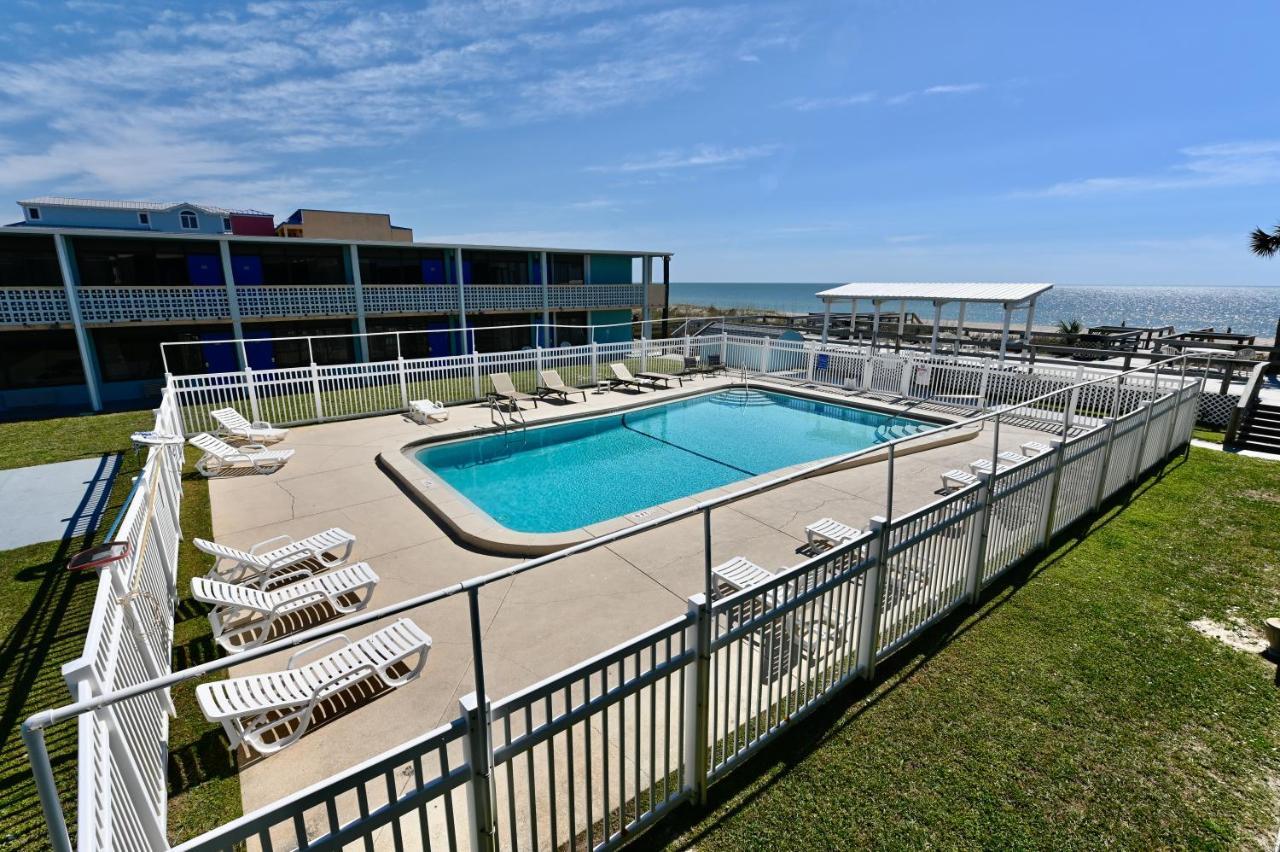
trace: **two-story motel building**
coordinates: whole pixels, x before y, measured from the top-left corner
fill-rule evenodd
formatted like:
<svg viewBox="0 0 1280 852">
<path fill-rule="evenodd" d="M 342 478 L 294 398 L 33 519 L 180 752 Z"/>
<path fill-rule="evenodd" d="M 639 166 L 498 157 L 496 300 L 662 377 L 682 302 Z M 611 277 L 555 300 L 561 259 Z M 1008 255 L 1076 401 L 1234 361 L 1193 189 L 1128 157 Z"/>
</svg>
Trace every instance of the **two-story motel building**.
<svg viewBox="0 0 1280 852">
<path fill-rule="evenodd" d="M 396 336 L 316 339 L 309 351 L 305 342 L 265 341 L 236 347 L 211 341 L 425 330 L 467 330 L 463 333 L 400 336 L 404 358 L 459 354 L 473 345 L 480 352 L 630 338 L 632 311 L 663 304 L 671 252 L 268 237 L 233 233 L 230 217 L 217 232 L 170 233 L 132 229 L 43 226 L 36 221 L 0 230 L 0 415 L 18 416 L 21 409 L 122 407 L 157 397 L 163 378 L 161 341 L 205 341 L 203 345 L 168 347 L 169 370 L 174 373 L 219 372 L 249 367 L 261 369 L 361 360 L 396 358 Z M 663 257 L 661 286 L 653 283 L 653 259 Z M 553 340 L 530 325 L 557 325 Z M 633 282 L 633 261 L 641 260 L 640 282 Z"/>
</svg>

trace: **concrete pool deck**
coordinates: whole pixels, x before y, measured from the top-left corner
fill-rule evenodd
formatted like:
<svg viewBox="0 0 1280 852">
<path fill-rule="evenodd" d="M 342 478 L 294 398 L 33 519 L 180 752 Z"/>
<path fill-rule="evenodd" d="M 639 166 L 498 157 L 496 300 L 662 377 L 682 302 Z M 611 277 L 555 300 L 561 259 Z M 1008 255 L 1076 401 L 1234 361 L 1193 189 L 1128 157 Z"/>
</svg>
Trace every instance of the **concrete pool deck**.
<svg viewBox="0 0 1280 852">
<path fill-rule="evenodd" d="M 359 537 L 351 558 L 369 562 L 381 579 L 370 607 L 380 607 L 519 562 L 516 557 L 489 555 L 465 546 L 412 500 L 375 461 L 383 448 L 433 436 L 471 434 L 489 426 L 489 411 L 480 405 L 452 407 L 449 421 L 423 427 L 400 414 L 293 428 L 283 446 L 297 450 L 292 460 L 278 474 L 210 480 L 214 535 L 221 542 L 242 547 L 283 533 L 300 536 L 338 525 Z M 574 665 L 685 612 L 687 598 L 703 588 L 702 521 L 693 516 L 487 586 L 480 594 L 487 686 L 494 700 Z M 458 698 L 472 690 L 471 645 L 466 597 L 455 596 L 408 613 L 434 640 L 421 679 L 328 720 L 279 755 L 249 762 L 241 770 L 242 797 L 246 813 L 382 753 L 459 715 Z M 869 518 L 884 513 L 885 464 L 871 464 L 793 482 L 715 510 L 712 525 L 713 559 L 718 563 L 740 554 L 771 570 L 801 561 L 805 525 L 826 515 L 865 529 Z M 895 516 L 937 499 L 941 473 L 992 453 L 990 427 L 964 442 L 930 448 L 897 460 L 894 492 Z M 588 396 L 587 405 L 540 406 L 530 420 L 603 410 L 637 400 L 639 395 L 614 392 Z M 284 668 L 290 651 L 234 668 L 232 676 Z M 1000 445 L 1006 449 L 1046 434 L 1013 426 L 1001 426 Z M 690 392 L 734 383 L 727 379 L 702 379 L 685 385 Z M 352 639 L 368 634 L 381 624 L 349 630 Z M 643 394 L 645 401 L 679 394 L 674 390 Z"/>
</svg>

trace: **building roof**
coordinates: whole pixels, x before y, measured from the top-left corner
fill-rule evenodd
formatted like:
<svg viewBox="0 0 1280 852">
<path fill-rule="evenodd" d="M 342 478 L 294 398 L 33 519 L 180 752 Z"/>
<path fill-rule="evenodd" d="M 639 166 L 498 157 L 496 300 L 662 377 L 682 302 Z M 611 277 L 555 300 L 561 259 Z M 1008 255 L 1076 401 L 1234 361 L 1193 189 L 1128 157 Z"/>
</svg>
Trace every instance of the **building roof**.
<svg viewBox="0 0 1280 852">
<path fill-rule="evenodd" d="M 165 212 L 181 208 L 192 208 L 210 215 L 233 215 L 269 216 L 273 214 L 253 209 L 237 209 L 185 202 L 176 203 L 145 201 L 111 200 L 100 200 L 53 196 L 41 196 L 16 202 L 22 206 L 54 206 L 96 209 L 113 209 L 117 210 Z"/>
<path fill-rule="evenodd" d="M 901 300 L 982 302 L 997 303 L 1020 303 L 1030 300 L 1051 289 L 1054 285 L 1047 283 L 849 283 L 816 293 L 817 297 L 826 301 L 841 299 Z"/>
</svg>

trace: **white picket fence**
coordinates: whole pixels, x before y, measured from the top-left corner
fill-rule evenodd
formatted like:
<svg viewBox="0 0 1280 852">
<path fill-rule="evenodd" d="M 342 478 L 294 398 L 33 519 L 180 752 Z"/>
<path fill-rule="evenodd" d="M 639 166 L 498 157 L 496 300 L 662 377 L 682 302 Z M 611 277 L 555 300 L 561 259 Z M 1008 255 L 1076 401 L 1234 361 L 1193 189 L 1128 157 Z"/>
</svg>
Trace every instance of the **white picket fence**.
<svg viewBox="0 0 1280 852">
<path fill-rule="evenodd" d="M 426 358 L 193 375 L 169 377 L 177 396 L 186 435 L 215 429 L 209 411 L 230 405 L 255 419 L 286 426 L 407 411 L 411 400 L 428 398 L 452 405 L 484 400 L 494 373 L 509 373 L 519 391 L 534 392 L 539 369 L 557 369 L 568 384 L 585 388 L 610 375 L 608 364 L 625 361 L 632 369 L 678 373 L 688 357 L 705 364 L 715 358 L 732 370 L 767 375 L 784 380 L 975 411 L 992 407 L 1024 405 L 1028 400 L 1116 372 L 1097 369 L 1023 365 L 979 358 L 952 359 L 920 353 L 877 354 L 863 348 L 723 334 L 694 337 L 642 340 Z M 1073 402 L 1076 428 L 1089 428 L 1106 416 L 1117 417 L 1151 396 L 1153 376 L 1133 375 L 1123 384 L 1087 385 Z M 1064 399 L 1042 408 L 1027 407 L 1020 413 L 1025 421 L 1058 422 Z M 1164 375 L 1161 388 L 1176 387 L 1178 377 Z"/>
<path fill-rule="evenodd" d="M 846 378 L 873 391 L 986 395 L 1003 423 L 1055 423 L 1052 450 L 900 516 L 875 518 L 862 536 L 794 566 L 763 585 L 712 600 L 693 595 L 683 614 L 625 643 L 487 706 L 474 693 L 463 698 L 457 719 L 395 749 L 175 847 L 184 850 L 331 848 L 607 849 L 619 846 L 684 802 L 704 801 L 707 787 L 799 721 L 853 679 L 873 677 L 876 665 L 977 596 L 1013 566 L 1187 443 L 1195 421 L 1199 382 L 1172 374 L 1130 374 L 1092 385 L 1074 385 L 1082 370 L 1025 373 L 978 364 L 944 364 L 721 337 L 599 345 L 589 357 L 569 349 L 435 359 L 421 367 L 475 386 L 477 371 L 545 364 L 588 374 L 610 359 L 717 353 L 735 369 L 842 387 Z M 118 571 L 105 570 L 87 656 L 72 667 L 77 698 L 153 677 L 150 653 L 166 655 L 173 625 L 141 607 L 154 594 L 171 620 L 179 487 L 175 450 L 153 450 L 124 526 L 139 556 Z M 157 690 L 81 716 L 79 849 L 164 850 L 164 771 L 167 697 Z M 177 427 L 176 394 L 168 394 L 159 418 Z M 367 394 L 373 412 L 395 407 Z M 1051 399 L 1031 400 L 1033 389 L 1055 390 Z M 396 386 L 405 369 L 395 361 Z M 183 411 L 210 404 L 185 402 Z M 367 374 L 385 365 L 360 365 Z"/>
<path fill-rule="evenodd" d="M 184 850 L 229 849 L 256 839 L 265 848 L 354 848 L 360 842 L 392 842 L 394 848 L 503 849 L 607 849 L 619 846 L 684 802 L 701 800 L 710 785 L 799 721 L 853 679 L 873 676 L 875 666 L 978 595 L 1024 557 L 1043 547 L 1054 534 L 1096 511 L 1104 499 L 1141 476 L 1190 439 L 1198 393 L 1196 382 L 1160 381 L 1160 395 L 1151 402 L 1151 380 L 1130 376 L 1114 392 L 1096 391 L 1097 399 L 1128 409 L 1117 418 L 1105 417 L 1065 439 L 1052 439 L 1053 450 L 891 520 L 876 517 L 864 535 L 785 571 L 769 583 L 711 601 L 695 594 L 683 615 L 570 669 L 494 703 L 487 724 L 473 694 L 464 699 L 458 719 L 428 735 L 179 847 Z M 1068 388 L 1057 405 L 1059 423 L 1071 416 L 1066 407 L 1093 390 Z M 487 783 L 472 744 L 490 742 L 493 767 Z M 1149 398 L 1128 406 L 1123 395 L 1146 384 Z M 1000 416 L 1021 420 L 1028 415 L 1015 407 Z M 476 786 L 488 783 L 489 795 L 477 795 Z"/>
<path fill-rule="evenodd" d="M 63 666 L 62 673 L 75 702 L 152 680 L 170 672 L 180 531 L 183 449 L 180 444 L 151 448 L 125 508 L 115 540 L 129 543 L 126 557 L 99 569 L 95 600 L 82 655 Z M 166 848 L 168 729 L 173 707 L 166 691 L 154 691 L 78 717 L 78 848 L 82 850 Z M 156 417 L 155 430 L 177 436 L 181 430 L 174 394 L 166 392 Z"/>
</svg>

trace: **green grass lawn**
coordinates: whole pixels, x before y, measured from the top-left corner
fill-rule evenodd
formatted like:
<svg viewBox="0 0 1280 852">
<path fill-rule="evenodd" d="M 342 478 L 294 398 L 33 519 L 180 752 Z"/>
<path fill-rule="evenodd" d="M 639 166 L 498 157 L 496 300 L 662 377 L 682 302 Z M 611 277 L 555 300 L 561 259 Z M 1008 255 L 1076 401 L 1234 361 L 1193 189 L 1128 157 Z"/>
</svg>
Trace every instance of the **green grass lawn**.
<svg viewBox="0 0 1280 852">
<path fill-rule="evenodd" d="M 140 460 L 130 449 L 129 433 L 154 423 L 149 411 L 0 424 L 0 469 L 124 452 L 122 465 L 98 530 L 75 540 L 36 544 L 0 553 L 0 696 L 4 696 L 0 727 L 0 848 L 46 848 L 46 831 L 18 726 L 34 712 L 70 702 L 59 668 L 82 652 L 97 583 L 94 575 L 70 575 L 63 569 L 70 555 L 100 540 L 124 503 Z M 240 795 L 233 760 L 219 739 L 217 727 L 209 725 L 194 705 L 194 685 L 173 691 L 180 716 L 171 722 L 169 779 L 171 800 L 170 821 L 172 838 L 186 838 L 240 814 Z M 191 536 L 210 536 L 208 484 L 194 472 L 185 474 L 179 590 L 185 592 L 191 574 L 206 564 L 189 544 Z M 176 617 L 174 668 L 209 659 L 214 652 L 208 624 L 202 612 L 184 600 Z M 70 826 L 75 827 L 75 724 L 64 723 L 47 730 L 48 746 Z M 194 461 L 195 451 L 188 447 L 188 462 Z"/>
<path fill-rule="evenodd" d="M 1025 848 L 1272 848 L 1280 821 L 1280 686 L 1274 665 L 1197 633 L 1188 623 L 1206 617 L 1222 623 L 1234 617 L 1254 626 L 1280 609 L 1280 465 L 1193 448 L 1188 462 L 1172 462 L 1162 479 L 1143 486 L 1129 505 L 1113 505 L 1104 517 L 1011 576 L 989 592 L 980 609 L 958 615 L 882 666 L 877 684 L 854 687 L 712 790 L 709 810 L 694 812 L 644 843 L 699 850 L 978 847 Z"/>
</svg>

